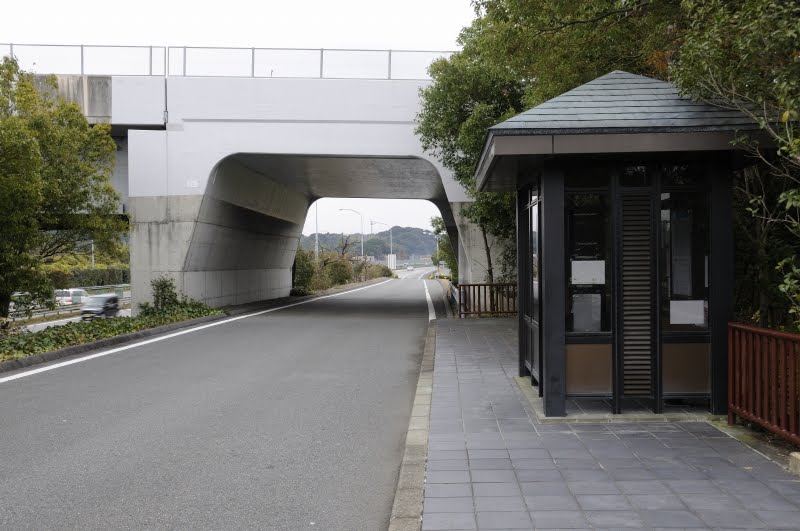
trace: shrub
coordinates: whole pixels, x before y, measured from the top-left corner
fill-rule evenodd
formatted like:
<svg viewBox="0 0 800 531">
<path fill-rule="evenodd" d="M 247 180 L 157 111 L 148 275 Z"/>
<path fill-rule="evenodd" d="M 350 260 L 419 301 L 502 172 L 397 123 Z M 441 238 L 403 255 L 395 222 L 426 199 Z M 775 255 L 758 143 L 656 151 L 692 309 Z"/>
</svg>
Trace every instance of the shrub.
<svg viewBox="0 0 800 531">
<path fill-rule="evenodd" d="M 115 268 L 99 269 L 81 269 L 69 271 L 55 270 L 48 271 L 48 275 L 56 288 L 65 288 L 91 286 L 99 286 L 125 284 L 130 283 L 130 268 Z"/>
<path fill-rule="evenodd" d="M 315 270 L 311 280 L 310 286 L 311 290 L 316 291 L 323 291 L 329 289 L 332 285 L 331 281 L 328 275 L 324 272 L 319 270 Z"/>
<path fill-rule="evenodd" d="M 154 303 L 142 305 L 140 315 L 134 318 L 124 317 L 87 321 L 71 322 L 61 326 L 50 327 L 35 333 L 9 334 L 4 336 L 0 332 L 0 360 L 16 359 L 32 355 L 90 342 L 195 318 L 218 314 L 219 311 L 186 297 L 180 297 L 175 288 L 174 280 L 167 277 L 161 277 L 151 281 Z"/>
<path fill-rule="evenodd" d="M 174 279 L 165 276 L 161 276 L 151 281 L 151 287 L 153 299 L 153 310 L 160 311 L 170 307 L 178 305 L 179 301 L 174 281 Z"/>
<path fill-rule="evenodd" d="M 316 269 L 312 252 L 298 248 L 295 260 L 294 283 L 294 287 L 297 288 L 308 289 L 310 286 Z"/>
<path fill-rule="evenodd" d="M 373 264 L 368 266 L 367 271 L 367 279 L 371 279 L 380 278 L 384 277 L 393 278 L 394 274 L 388 266 L 380 264 Z"/>
<path fill-rule="evenodd" d="M 325 271 L 332 285 L 339 285 L 348 283 L 353 277 L 353 267 L 349 262 L 343 259 L 338 259 L 326 265 Z"/>
</svg>

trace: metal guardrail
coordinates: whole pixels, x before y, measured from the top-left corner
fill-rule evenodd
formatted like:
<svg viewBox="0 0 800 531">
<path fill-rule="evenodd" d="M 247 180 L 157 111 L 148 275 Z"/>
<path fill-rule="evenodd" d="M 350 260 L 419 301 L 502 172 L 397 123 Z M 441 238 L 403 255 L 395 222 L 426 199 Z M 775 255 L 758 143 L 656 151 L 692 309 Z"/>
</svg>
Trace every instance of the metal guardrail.
<svg viewBox="0 0 800 531">
<path fill-rule="evenodd" d="M 736 323 L 729 323 L 728 331 L 728 424 L 734 424 L 737 416 L 753 422 L 796 445 L 800 445 L 800 335 L 782 332 Z"/>
<path fill-rule="evenodd" d="M 492 317 L 517 314 L 517 285 L 513 283 L 495 283 L 491 284 L 458 284 L 459 317 L 463 318 L 468 316 L 483 317 Z"/>
<path fill-rule="evenodd" d="M 183 77 L 321 78 L 328 79 L 405 79 L 410 80 L 429 79 L 427 69 L 433 60 L 451 55 L 454 51 L 283 48 L 196 47 L 29 44 L 0 43 L 0 56 L 16 57 L 24 70 L 42 74 L 107 75 Z"/>
<path fill-rule="evenodd" d="M 79 311 L 82 306 L 82 302 L 75 304 L 59 306 L 52 310 L 39 310 L 33 311 L 30 317 L 22 315 L 16 316 L 11 316 L 10 319 L 15 322 L 23 322 L 35 319 L 49 317 L 57 317 L 61 315 L 65 315 L 72 314 Z M 121 307 L 131 304 L 131 297 L 120 297 L 119 302 Z"/>
</svg>

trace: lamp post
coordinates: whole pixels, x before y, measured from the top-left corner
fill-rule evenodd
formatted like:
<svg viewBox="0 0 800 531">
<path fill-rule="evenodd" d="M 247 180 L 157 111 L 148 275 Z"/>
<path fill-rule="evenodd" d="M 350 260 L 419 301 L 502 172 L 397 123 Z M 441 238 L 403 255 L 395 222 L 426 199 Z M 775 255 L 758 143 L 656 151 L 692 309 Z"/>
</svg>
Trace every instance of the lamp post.
<svg viewBox="0 0 800 531">
<path fill-rule="evenodd" d="M 390 255 L 393 254 L 393 245 L 392 228 L 391 226 L 385 223 L 373 220 L 370 220 L 371 226 L 371 232 L 372 230 L 372 225 L 373 227 L 376 223 L 377 224 L 383 225 L 389 227 L 390 237 Z"/>
<path fill-rule="evenodd" d="M 361 225 L 360 223 L 361 229 L 360 239 L 361 241 L 361 256 L 363 259 L 364 255 L 364 241 L 363 234 L 364 230 L 363 223 L 363 215 L 358 211 L 351 209 L 341 209 L 341 208 L 338 210 L 342 211 L 346 211 L 353 212 L 357 214 L 361 217 Z"/>
</svg>

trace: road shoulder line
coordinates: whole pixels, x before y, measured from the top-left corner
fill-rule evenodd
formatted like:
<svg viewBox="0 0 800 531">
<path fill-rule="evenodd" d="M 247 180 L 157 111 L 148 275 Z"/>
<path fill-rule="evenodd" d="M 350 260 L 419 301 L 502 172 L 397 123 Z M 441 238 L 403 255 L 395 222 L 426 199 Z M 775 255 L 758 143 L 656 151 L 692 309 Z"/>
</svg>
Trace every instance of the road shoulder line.
<svg viewBox="0 0 800 531">
<path fill-rule="evenodd" d="M 435 321 L 429 321 L 429 323 L 412 412 L 407 433 L 403 458 L 398 476 L 398 480 L 389 525 L 389 531 L 420 531 L 421 524 L 430 420 L 430 412 L 435 351 Z"/>
</svg>

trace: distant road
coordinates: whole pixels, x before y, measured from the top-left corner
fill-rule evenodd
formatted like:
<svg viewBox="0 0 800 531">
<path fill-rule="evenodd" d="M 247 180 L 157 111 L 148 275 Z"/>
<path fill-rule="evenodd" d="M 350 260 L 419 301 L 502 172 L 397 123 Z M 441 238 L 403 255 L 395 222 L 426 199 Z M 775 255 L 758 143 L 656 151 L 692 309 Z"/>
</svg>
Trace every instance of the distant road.
<svg viewBox="0 0 800 531">
<path fill-rule="evenodd" d="M 437 269 L 433 266 L 429 266 L 431 267 L 417 268 L 410 271 L 403 269 L 395 270 L 399 278 L 404 279 L 408 278 L 421 279 L 425 276 L 432 273 Z"/>
<path fill-rule="evenodd" d="M 178 529 L 383 530 L 388 524 L 430 314 L 425 292 L 427 284 L 437 314 L 444 315 L 440 283 L 409 278 L 382 283 L 270 312 L 219 322 L 96 358 L 34 374 L 28 372 L 0 373 L 0 500 L 0 529 Z"/>
<path fill-rule="evenodd" d="M 58 319 L 29 325 L 24 328 L 31 332 L 35 332 L 54 326 L 61 326 L 69 322 L 75 322 L 80 320 L 80 316 L 69 317 L 71 318 Z M 122 309 L 117 315 L 121 317 L 131 317 L 131 309 Z"/>
</svg>

